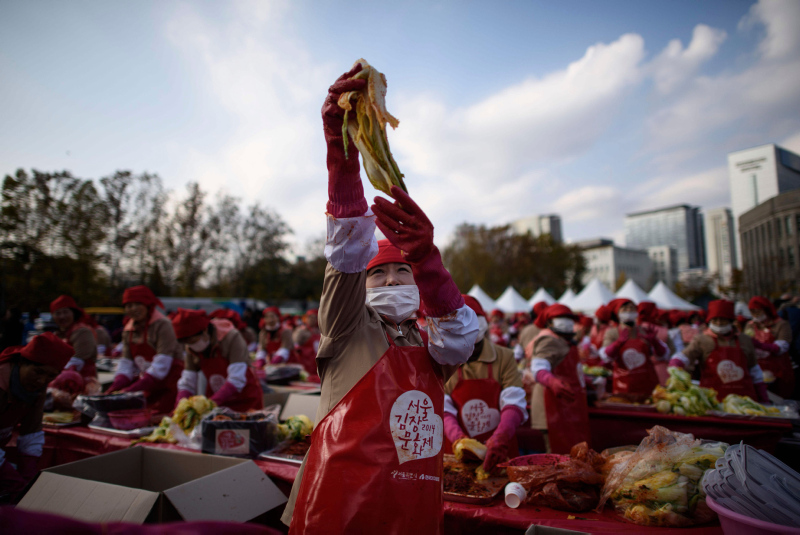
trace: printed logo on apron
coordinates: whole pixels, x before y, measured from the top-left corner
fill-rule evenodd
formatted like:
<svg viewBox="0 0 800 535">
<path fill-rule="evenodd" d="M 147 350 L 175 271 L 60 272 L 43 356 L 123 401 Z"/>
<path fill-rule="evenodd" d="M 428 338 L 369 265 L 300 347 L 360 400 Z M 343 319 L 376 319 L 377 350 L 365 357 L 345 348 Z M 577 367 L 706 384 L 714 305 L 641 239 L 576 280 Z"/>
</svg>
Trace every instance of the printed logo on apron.
<svg viewBox="0 0 800 535">
<path fill-rule="evenodd" d="M 143 356 L 137 355 L 133 360 L 137 367 L 140 373 L 146 371 L 148 367 L 148 362 Z"/>
<path fill-rule="evenodd" d="M 622 354 L 622 359 L 625 365 L 628 370 L 633 370 L 640 367 L 645 364 L 646 360 L 645 355 L 633 348 L 627 348 Z"/>
<path fill-rule="evenodd" d="M 741 380 L 745 377 L 744 369 L 736 365 L 732 360 L 721 360 L 717 366 L 717 374 L 722 382 L 727 384 Z"/>
<path fill-rule="evenodd" d="M 226 377 L 218 374 L 214 374 L 208 379 L 208 383 L 211 388 L 213 392 L 217 392 L 223 386 L 226 381 Z"/>
<path fill-rule="evenodd" d="M 481 434 L 494 429 L 499 425 L 500 419 L 500 414 L 499 410 L 489 407 L 485 401 L 480 399 L 472 399 L 463 404 L 461 411 L 461 417 L 463 422 L 470 437 L 474 437 Z"/>
<path fill-rule="evenodd" d="M 443 441 L 443 425 L 442 418 L 434 412 L 433 404 L 430 397 L 424 392 L 416 390 L 410 390 L 400 395 L 393 404 L 390 415 L 391 421 L 390 426 L 398 458 L 400 464 L 410 461 L 432 457 L 436 456 L 441 449 Z"/>
</svg>

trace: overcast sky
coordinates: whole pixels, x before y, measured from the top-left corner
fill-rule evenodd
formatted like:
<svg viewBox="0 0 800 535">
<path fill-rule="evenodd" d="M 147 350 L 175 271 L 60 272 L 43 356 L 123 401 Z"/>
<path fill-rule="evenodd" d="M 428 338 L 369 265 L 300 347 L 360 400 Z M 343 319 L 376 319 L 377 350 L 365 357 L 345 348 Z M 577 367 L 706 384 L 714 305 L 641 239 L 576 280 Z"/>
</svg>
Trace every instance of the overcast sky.
<svg viewBox="0 0 800 535">
<path fill-rule="evenodd" d="M 388 77 L 387 107 L 401 121 L 389 140 L 410 192 L 436 225 L 437 244 L 444 245 L 456 224 L 467 222 L 494 225 L 539 213 L 558 213 L 568 240 L 608 236 L 624 242 L 624 213 L 684 202 L 709 208 L 730 205 L 726 153 L 770 142 L 800 152 L 800 1 L 790 0 L 735 1 L 609 1 L 383 2 L 369 1 L 149 2 L 1 1 L 0 10 L 0 174 L 22 167 L 47 171 L 66 169 L 81 177 L 98 178 L 122 169 L 159 173 L 169 189 L 180 190 L 193 179 L 213 193 L 222 191 L 272 207 L 291 225 L 299 252 L 309 240 L 325 234 L 326 170 L 319 109 L 329 84 L 361 56 Z M 376 194 L 365 179 L 368 200 Z"/>
</svg>

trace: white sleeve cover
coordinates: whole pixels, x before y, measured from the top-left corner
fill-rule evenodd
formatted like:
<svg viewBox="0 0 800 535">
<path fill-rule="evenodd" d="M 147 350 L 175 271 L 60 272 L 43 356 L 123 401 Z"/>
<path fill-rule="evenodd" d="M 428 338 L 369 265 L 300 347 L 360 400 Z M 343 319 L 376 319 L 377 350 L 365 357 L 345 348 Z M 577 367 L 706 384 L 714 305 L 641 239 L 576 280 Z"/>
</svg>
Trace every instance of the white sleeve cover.
<svg viewBox="0 0 800 535">
<path fill-rule="evenodd" d="M 258 342 L 252 342 L 252 343 L 248 345 L 248 352 L 257 352 L 258 348 Z"/>
<path fill-rule="evenodd" d="M 508 387 L 502 390 L 500 394 L 499 405 L 501 413 L 505 406 L 510 405 L 515 406 L 521 409 L 524 415 L 523 423 L 528 420 L 528 414 L 526 409 L 527 401 L 525 392 L 523 388 L 512 386 L 513 387 Z"/>
<path fill-rule="evenodd" d="M 177 387 L 179 391 L 184 390 L 190 392 L 194 395 L 197 393 L 197 386 L 198 372 L 184 369 L 178 382 Z"/>
<path fill-rule="evenodd" d="M 68 362 L 65 368 L 72 366 L 73 366 L 78 370 L 76 371 L 81 371 L 84 365 L 84 360 L 77 357 L 72 357 Z"/>
<path fill-rule="evenodd" d="M 275 352 L 274 356 L 275 356 L 280 358 L 282 362 L 286 362 L 291 354 L 287 348 L 280 348 Z"/>
<path fill-rule="evenodd" d="M 469 306 L 465 305 L 443 318 L 427 317 L 428 347 L 429 353 L 436 362 L 442 365 L 459 365 L 467 361 L 473 352 L 475 343 L 479 330 L 477 315 Z"/>
<path fill-rule="evenodd" d="M 266 359 L 267 355 L 266 351 L 262 349 L 258 351 L 257 352 L 255 358 L 257 360 L 262 360 Z"/>
<path fill-rule="evenodd" d="M 761 368 L 758 364 L 749 369 L 750 376 L 754 384 L 760 383 L 764 383 L 763 372 Z"/>
<path fill-rule="evenodd" d="M 668 331 L 669 336 L 673 343 L 676 353 L 683 351 L 685 345 L 679 328 L 673 328 Z"/>
<path fill-rule="evenodd" d="M 449 413 L 457 417 L 458 417 L 458 412 L 456 408 L 450 395 L 445 394 L 444 409 L 443 409 L 445 413 Z"/>
<path fill-rule="evenodd" d="M 227 381 L 234 385 L 239 392 L 241 392 L 245 386 L 247 381 L 246 379 L 247 363 L 241 362 L 228 364 L 227 371 Z"/>
<path fill-rule="evenodd" d="M 773 343 L 778 346 L 780 350 L 780 354 L 786 353 L 789 349 L 789 342 L 788 342 L 784 340 L 777 340 Z"/>
<path fill-rule="evenodd" d="M 120 358 L 118 362 L 116 371 L 114 375 L 123 375 L 129 379 L 133 380 L 138 376 L 140 372 L 137 367 L 135 363 L 131 360 L 126 358 Z"/>
<path fill-rule="evenodd" d="M 514 348 L 514 355 L 515 361 L 519 362 L 520 361 L 524 358 L 525 354 L 524 349 L 521 344 L 517 344 Z"/>
<path fill-rule="evenodd" d="M 358 273 L 366 269 L 369 262 L 378 252 L 378 245 L 375 236 L 375 216 L 369 208 L 363 216 L 348 218 L 336 218 L 329 214 L 327 216 L 327 233 L 324 254 L 329 263 L 338 271 L 344 273 Z"/>
<path fill-rule="evenodd" d="M 28 455 L 36 457 L 40 457 L 43 451 L 43 447 L 45 443 L 45 437 L 44 430 L 32 433 L 18 436 L 17 441 L 17 447 L 19 452 L 24 455 Z"/>
<path fill-rule="evenodd" d="M 539 371 L 544 370 L 552 373 L 551 363 L 547 359 L 541 358 L 532 358 L 530 368 L 533 375 L 534 379 Z"/>
<path fill-rule="evenodd" d="M 158 354 L 153 357 L 152 361 L 146 372 L 148 374 L 159 380 L 163 380 L 169 372 L 173 361 L 173 357 L 163 354 Z"/>
<path fill-rule="evenodd" d="M 684 364 L 684 368 L 689 368 L 690 364 L 690 360 L 686 355 L 681 352 L 677 352 L 670 358 L 679 360 Z"/>
<path fill-rule="evenodd" d="M 603 362 L 608 362 L 611 360 L 606 353 L 606 347 L 605 347 L 598 349 L 598 355 Z"/>
</svg>

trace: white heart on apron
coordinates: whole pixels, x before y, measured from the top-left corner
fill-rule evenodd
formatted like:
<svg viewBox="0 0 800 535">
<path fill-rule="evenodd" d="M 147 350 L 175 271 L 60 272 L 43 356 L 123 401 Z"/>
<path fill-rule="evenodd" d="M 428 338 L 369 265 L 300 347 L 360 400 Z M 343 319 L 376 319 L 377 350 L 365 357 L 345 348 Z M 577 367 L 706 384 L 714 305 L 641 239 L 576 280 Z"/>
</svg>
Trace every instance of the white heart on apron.
<svg viewBox="0 0 800 535">
<path fill-rule="evenodd" d="M 411 390 L 400 395 L 394 403 L 390 415 L 390 427 L 400 464 L 414 460 L 432 457 L 437 455 L 441 449 L 443 441 L 443 423 L 441 417 L 434 413 L 433 404 L 430 397 L 423 392 L 416 390 Z"/>
<path fill-rule="evenodd" d="M 624 351 L 622 355 L 622 359 L 625 365 L 628 370 L 632 370 L 637 368 L 645 364 L 646 359 L 645 355 L 638 351 L 632 348 L 629 348 Z"/>
<path fill-rule="evenodd" d="M 744 369 L 736 365 L 732 360 L 721 360 L 717 366 L 717 374 L 723 383 L 730 383 L 738 381 L 744 378 Z"/>
<path fill-rule="evenodd" d="M 471 399 L 464 403 L 461 409 L 461 418 L 466 430 L 470 437 L 474 437 L 481 434 L 494 430 L 498 426 L 500 419 L 500 413 L 498 409 L 489 408 L 488 404 L 483 400 L 479 399 Z"/>
<path fill-rule="evenodd" d="M 208 383 L 211 388 L 213 392 L 217 392 L 223 386 L 226 381 L 226 377 L 218 374 L 214 374 L 208 379 Z"/>
<path fill-rule="evenodd" d="M 149 362 L 142 356 L 136 356 L 133 360 L 137 367 L 139 373 L 146 371 L 149 366 Z"/>
</svg>

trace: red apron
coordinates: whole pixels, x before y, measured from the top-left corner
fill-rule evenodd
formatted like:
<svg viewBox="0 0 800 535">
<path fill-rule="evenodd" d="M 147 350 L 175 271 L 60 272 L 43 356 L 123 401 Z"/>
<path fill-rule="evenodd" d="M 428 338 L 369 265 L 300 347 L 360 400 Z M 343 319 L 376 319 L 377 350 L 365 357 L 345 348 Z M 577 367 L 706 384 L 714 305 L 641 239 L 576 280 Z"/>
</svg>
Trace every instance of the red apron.
<svg viewBox="0 0 800 535">
<path fill-rule="evenodd" d="M 153 389 L 148 393 L 147 404 L 156 414 L 169 413 L 173 411 L 178 390 L 177 385 L 184 367 L 183 362 L 177 358 L 173 358 L 171 368 L 163 380 L 157 381 Z M 143 375 L 156 354 L 156 349 L 147 343 L 147 327 L 145 327 L 140 344 L 133 342 L 135 331 L 128 331 L 129 353 L 140 371 L 140 376 Z"/>
<path fill-rule="evenodd" d="M 399 347 L 390 342 L 390 347 L 380 359 L 315 427 L 290 528 L 289 534 L 318 533 L 434 534 L 443 532 L 443 378 L 439 367 L 429 355 L 426 347 Z"/>
<path fill-rule="evenodd" d="M 544 387 L 544 399 L 550 452 L 558 454 L 568 454 L 573 446 L 584 441 L 591 443 L 588 409 L 588 405 L 584 388 L 579 376 L 579 366 L 582 366 L 579 358 L 577 346 L 570 344 L 569 354 L 550 372 L 555 376 L 566 381 L 575 395 L 575 399 L 571 402 L 560 399 L 548 388 Z M 546 329 L 540 333 L 537 339 L 542 336 L 558 337 L 553 331 Z"/>
<path fill-rule="evenodd" d="M 208 358 L 200 357 L 199 361 L 201 370 L 207 379 L 206 397 L 211 398 L 225 383 L 227 379 L 227 372 L 230 361 L 222 355 L 221 346 L 217 344 L 213 351 L 213 355 Z M 223 405 L 237 412 L 244 412 L 263 408 L 263 393 L 252 369 L 248 366 L 246 373 L 246 385 L 234 399 Z M 234 327 L 231 322 L 214 318 L 210 321 L 215 325 L 217 338 L 219 343 Z"/>
<path fill-rule="evenodd" d="M 785 352 L 779 355 L 772 355 L 756 348 L 756 354 L 758 358 L 758 363 L 763 371 L 769 371 L 775 376 L 775 382 L 768 384 L 768 389 L 774 392 L 778 395 L 784 398 L 791 398 L 794 392 L 795 382 L 794 372 L 789 354 Z M 772 332 L 769 328 L 759 328 L 754 325 L 755 331 L 753 337 L 756 340 L 763 343 L 775 343 L 775 338 Z"/>
<path fill-rule="evenodd" d="M 266 351 L 267 355 L 268 363 L 277 351 L 281 348 L 283 336 L 282 335 L 284 328 L 282 327 L 276 331 L 274 335 L 266 335 L 267 343 L 261 348 Z"/>
<path fill-rule="evenodd" d="M 719 346 L 717 337 L 712 333 L 706 333 L 714 339 L 715 347 L 705 362 L 701 371 L 700 386 L 713 389 L 717 390 L 717 398 L 720 402 L 729 394 L 735 394 L 749 397 L 754 400 L 758 399 L 748 368 L 746 359 L 740 347 L 738 337 L 734 337 L 736 346 Z"/>
<path fill-rule="evenodd" d="M 92 360 L 85 361 L 83 366 L 79 373 L 85 380 L 90 379 L 97 380 L 96 359 L 90 359 Z M 62 334 L 59 330 L 57 334 L 60 338 L 71 347 L 70 338 L 74 331 L 78 328 L 84 327 L 90 329 L 96 341 L 96 331 L 87 325 L 82 323 L 74 323 L 67 332 Z"/>
<path fill-rule="evenodd" d="M 317 377 L 316 354 L 314 339 L 313 336 L 303 344 L 295 347 L 291 350 L 288 362 L 302 365 L 304 369 L 312 378 Z"/>
<path fill-rule="evenodd" d="M 639 399 L 643 400 L 650 397 L 655 387 L 660 383 L 651 359 L 651 350 L 649 345 L 646 341 L 638 338 L 631 338 L 620 348 L 618 357 L 614 359 L 613 370 L 613 393 L 625 395 L 634 399 Z"/>
<path fill-rule="evenodd" d="M 599 350 L 603 347 L 603 343 L 606 330 L 608 329 L 608 326 L 604 326 L 599 328 L 597 326 L 593 326 L 594 333 L 591 337 L 591 342 L 594 347 Z"/>
</svg>

